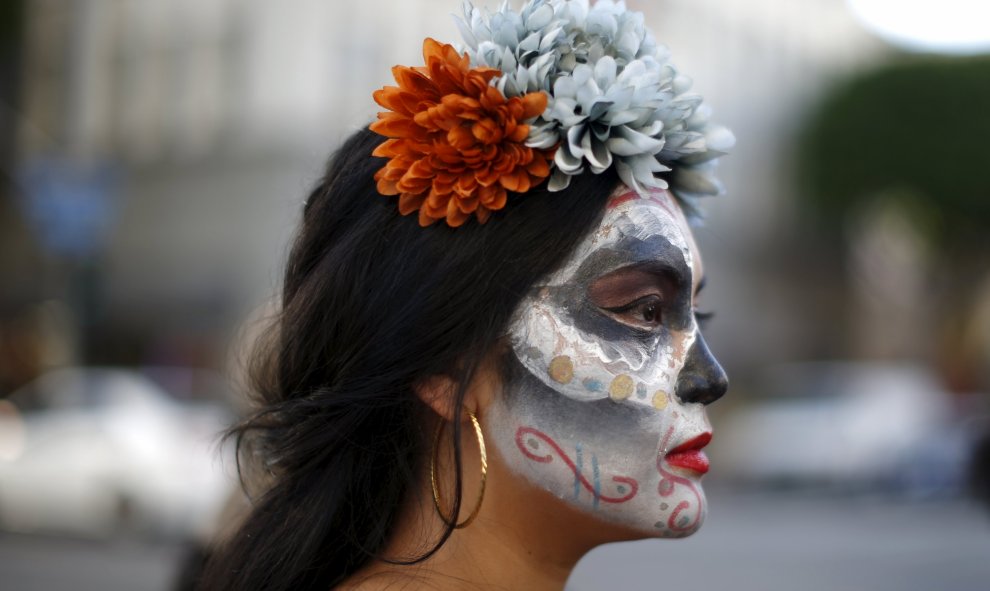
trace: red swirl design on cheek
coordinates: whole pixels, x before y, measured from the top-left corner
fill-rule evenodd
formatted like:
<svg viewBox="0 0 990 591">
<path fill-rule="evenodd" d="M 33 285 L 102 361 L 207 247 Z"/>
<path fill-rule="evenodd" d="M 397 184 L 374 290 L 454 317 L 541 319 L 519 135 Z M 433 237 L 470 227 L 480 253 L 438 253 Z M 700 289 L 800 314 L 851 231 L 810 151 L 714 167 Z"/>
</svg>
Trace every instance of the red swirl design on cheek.
<svg viewBox="0 0 990 591">
<path fill-rule="evenodd" d="M 583 475 L 582 471 L 569 456 L 551 437 L 540 431 L 530 427 L 519 427 L 515 436 L 515 441 L 519 449 L 528 459 L 541 463 L 549 463 L 553 460 L 555 454 L 572 471 L 576 479 L 584 489 L 591 493 L 595 499 L 603 502 L 616 504 L 625 502 L 635 497 L 638 491 L 638 482 L 631 478 L 620 476 L 614 476 L 610 479 L 618 485 L 625 485 L 630 490 L 621 496 L 609 496 L 600 493 L 600 485 L 597 481 L 593 484 Z M 528 449 L 524 440 L 525 436 L 531 436 L 544 443 L 552 450 L 554 454 L 539 455 Z"/>
<path fill-rule="evenodd" d="M 656 463 L 657 469 L 661 476 L 661 480 L 658 486 L 658 492 L 660 496 L 665 498 L 674 494 L 677 485 L 686 486 L 696 499 L 697 509 L 694 519 L 682 525 L 676 524 L 681 512 L 691 508 L 691 502 L 684 500 L 677 504 L 667 520 L 667 527 L 674 531 L 680 532 L 692 530 L 698 525 L 702 515 L 702 502 L 701 495 L 694 483 L 686 478 L 674 474 L 663 467 L 663 454 L 675 428 L 671 427 L 666 434 L 661 444 Z"/>
</svg>

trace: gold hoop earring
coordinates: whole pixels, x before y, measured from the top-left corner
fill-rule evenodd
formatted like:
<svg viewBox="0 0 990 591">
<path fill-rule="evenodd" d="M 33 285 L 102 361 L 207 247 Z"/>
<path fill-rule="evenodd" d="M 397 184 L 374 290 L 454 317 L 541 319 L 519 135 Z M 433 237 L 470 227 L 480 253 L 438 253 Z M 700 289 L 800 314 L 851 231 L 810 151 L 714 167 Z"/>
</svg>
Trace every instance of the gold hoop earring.
<svg viewBox="0 0 990 591">
<path fill-rule="evenodd" d="M 439 452 L 439 445 L 445 422 L 441 421 L 436 433 L 431 458 L 431 480 L 434 504 L 438 514 L 445 523 L 457 529 L 463 528 L 470 524 L 479 513 L 485 492 L 487 476 L 487 456 L 484 438 L 479 421 L 473 412 L 467 411 L 473 425 L 480 450 L 481 470 L 481 477 L 479 493 L 474 508 L 468 517 L 460 523 L 456 523 L 456 514 L 451 520 L 446 517 L 442 509 L 439 489 L 436 476 L 436 465 Z"/>
</svg>

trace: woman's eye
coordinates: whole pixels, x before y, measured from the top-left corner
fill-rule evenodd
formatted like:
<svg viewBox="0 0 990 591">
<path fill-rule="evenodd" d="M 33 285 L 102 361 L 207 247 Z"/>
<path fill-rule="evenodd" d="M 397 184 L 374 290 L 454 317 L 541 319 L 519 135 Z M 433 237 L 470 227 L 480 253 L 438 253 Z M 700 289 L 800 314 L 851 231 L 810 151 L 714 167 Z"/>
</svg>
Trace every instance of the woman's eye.
<svg viewBox="0 0 990 591">
<path fill-rule="evenodd" d="M 654 303 L 649 303 L 642 305 L 641 310 L 642 319 L 646 322 L 650 323 L 659 322 L 660 318 L 660 313 L 659 306 Z"/>
<path fill-rule="evenodd" d="M 657 295 L 650 295 L 623 306 L 611 308 L 606 308 L 606 310 L 623 322 L 630 325 L 640 328 L 652 329 L 660 325 L 662 320 L 662 301 Z"/>
</svg>

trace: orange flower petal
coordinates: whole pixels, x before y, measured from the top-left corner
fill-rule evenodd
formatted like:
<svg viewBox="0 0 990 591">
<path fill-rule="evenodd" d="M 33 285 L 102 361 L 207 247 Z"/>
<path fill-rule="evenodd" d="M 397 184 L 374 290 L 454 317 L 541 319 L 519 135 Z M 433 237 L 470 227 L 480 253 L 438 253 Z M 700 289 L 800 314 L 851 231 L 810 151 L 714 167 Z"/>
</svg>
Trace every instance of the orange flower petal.
<svg viewBox="0 0 990 591">
<path fill-rule="evenodd" d="M 395 158 L 380 171 L 383 178 L 398 182 L 404 175 L 406 171 L 411 164 L 411 162 L 400 158 Z"/>
<path fill-rule="evenodd" d="M 463 175 L 456 181 L 455 190 L 460 196 L 467 196 L 475 193 L 477 189 L 478 185 L 477 179 L 472 175 Z"/>
<path fill-rule="evenodd" d="M 507 201 L 507 193 L 502 187 L 497 186 L 483 188 L 480 193 L 481 204 L 492 210 L 499 210 L 503 208 Z"/>
<path fill-rule="evenodd" d="M 501 186 L 510 191 L 521 193 L 528 191 L 530 187 L 529 175 L 524 170 L 519 170 L 511 174 L 501 176 L 499 179 Z"/>
<path fill-rule="evenodd" d="M 493 200 L 486 204 L 486 208 L 487 207 L 492 210 L 500 210 L 504 208 L 507 202 L 507 193 L 503 190 L 497 192 L 494 196 Z"/>
<path fill-rule="evenodd" d="M 396 155 L 395 152 L 399 143 L 397 139 L 387 139 L 386 141 L 380 144 L 373 150 L 372 155 L 378 157 L 392 157 Z"/>
<path fill-rule="evenodd" d="M 505 98 L 497 88 L 489 86 L 486 86 L 483 93 L 481 93 L 480 100 L 482 107 L 489 110 L 495 110 L 500 106 L 506 102 Z"/>
<path fill-rule="evenodd" d="M 447 134 L 447 139 L 452 147 L 459 150 L 465 150 L 471 148 L 475 143 L 475 138 L 470 129 L 461 126 L 451 128 Z"/>
<path fill-rule="evenodd" d="M 549 176 L 550 170 L 547 158 L 541 157 L 536 157 L 527 167 L 527 172 L 531 175 L 537 178 L 544 178 Z"/>
<path fill-rule="evenodd" d="M 498 142 L 502 140 L 502 131 L 496 122 L 490 119 L 482 119 L 471 126 L 471 131 L 474 138 L 484 143 L 488 144 Z"/>
<path fill-rule="evenodd" d="M 404 109 L 398 97 L 402 90 L 392 86 L 387 86 L 378 90 L 373 93 L 373 98 L 377 104 L 387 109 L 403 112 Z M 402 114 L 408 114 L 404 112 Z"/>
<path fill-rule="evenodd" d="M 425 73 L 418 71 L 414 69 L 401 66 L 396 66 L 392 71 L 395 79 L 401 89 L 421 97 L 438 99 L 439 95 L 433 83 Z"/>
<path fill-rule="evenodd" d="M 416 136 L 420 134 L 419 127 L 413 121 L 404 116 L 392 113 L 383 113 L 379 115 L 380 119 L 371 124 L 370 129 L 375 132 L 387 137 L 398 138 L 409 136 Z"/>
<path fill-rule="evenodd" d="M 500 175 L 499 172 L 489 168 L 482 171 L 481 170 L 477 171 L 475 176 L 479 184 L 483 187 L 489 187 L 498 183 Z"/>
<path fill-rule="evenodd" d="M 418 179 L 432 179 L 435 174 L 435 171 L 426 158 L 415 161 L 409 168 L 404 176 L 403 174 L 403 179 Z"/>
<path fill-rule="evenodd" d="M 422 204 L 425 199 L 426 195 L 425 193 L 416 194 L 410 193 L 400 193 L 398 209 L 401 215 L 407 215 L 421 208 Z"/>
<path fill-rule="evenodd" d="M 423 104 L 428 102 L 427 100 L 413 93 L 403 91 L 398 94 L 398 97 L 402 105 L 402 112 L 407 115 L 411 116 L 423 109 Z"/>
<path fill-rule="evenodd" d="M 473 213 L 479 207 L 479 199 L 476 195 L 469 198 L 461 198 L 459 197 L 451 199 L 451 203 L 455 203 L 458 209 L 465 214 Z"/>
<path fill-rule="evenodd" d="M 454 192 L 458 178 L 445 174 L 438 174 L 433 180 L 431 190 L 440 193 L 450 193 Z"/>
<path fill-rule="evenodd" d="M 404 115 L 410 117 L 419 110 L 419 104 L 421 100 L 416 94 L 404 91 L 400 88 L 392 86 L 388 86 L 374 92 L 373 97 L 376 103 L 383 107 Z"/>
<path fill-rule="evenodd" d="M 458 208 L 458 199 L 451 199 L 448 204 L 448 208 L 446 214 L 447 224 L 452 227 L 460 227 L 466 220 L 470 218 L 470 213 L 465 213 Z"/>
<path fill-rule="evenodd" d="M 419 225 L 422 227 L 427 227 L 431 225 L 440 219 L 443 219 L 440 217 L 433 217 L 427 214 L 426 209 L 420 209 L 418 219 Z"/>
<path fill-rule="evenodd" d="M 396 186 L 396 183 L 393 181 L 385 179 L 378 179 L 376 185 L 378 192 L 383 195 L 388 196 L 399 194 L 399 191 Z"/>
<path fill-rule="evenodd" d="M 441 104 L 450 109 L 458 111 L 459 116 L 464 117 L 469 117 L 478 118 L 481 107 L 481 102 L 468 96 L 454 95 L 446 95 L 441 100 Z"/>
<path fill-rule="evenodd" d="M 442 216 L 442 212 L 446 210 L 452 197 L 451 193 L 442 193 L 434 191 L 430 191 L 425 200 L 422 207 L 426 208 L 433 216 Z"/>
<path fill-rule="evenodd" d="M 431 37 L 424 38 L 422 53 L 424 58 L 424 62 L 428 64 L 432 60 L 438 59 L 442 61 L 443 49 L 444 44 Z"/>
<path fill-rule="evenodd" d="M 524 107 L 524 111 L 522 117 L 524 119 L 530 119 L 538 116 L 546 110 L 548 103 L 548 95 L 543 92 L 533 92 L 520 97 Z"/>
<path fill-rule="evenodd" d="M 511 141 L 520 143 L 525 141 L 528 137 L 530 129 L 528 125 L 516 125 L 511 131 L 507 131 L 506 137 Z"/>
</svg>

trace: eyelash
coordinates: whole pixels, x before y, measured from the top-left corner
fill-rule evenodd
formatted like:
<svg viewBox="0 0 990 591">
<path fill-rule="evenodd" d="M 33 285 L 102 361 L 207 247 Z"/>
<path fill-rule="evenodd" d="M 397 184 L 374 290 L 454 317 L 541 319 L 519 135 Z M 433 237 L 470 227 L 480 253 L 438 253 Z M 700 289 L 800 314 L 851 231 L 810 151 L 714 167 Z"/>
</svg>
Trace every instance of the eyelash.
<svg viewBox="0 0 990 591">
<path fill-rule="evenodd" d="M 643 319 L 643 322 L 650 323 L 655 322 L 658 326 L 662 320 L 661 305 L 662 307 L 662 300 L 653 294 L 636 300 L 628 304 L 619 307 L 611 308 L 607 308 L 604 310 L 617 315 L 621 315 L 637 309 L 651 303 L 656 306 L 656 319 L 653 321 Z M 694 310 L 694 316 L 699 330 L 706 328 L 715 316 L 715 311 L 704 311 Z"/>
<path fill-rule="evenodd" d="M 611 308 L 605 308 L 605 310 L 613 314 L 622 315 L 640 308 L 644 308 L 644 313 L 646 305 L 651 305 L 655 307 L 655 320 L 640 319 L 639 321 L 647 324 L 659 326 L 662 321 L 662 301 L 657 295 L 649 295 L 622 306 Z M 644 328 L 642 325 L 635 328 Z"/>
<path fill-rule="evenodd" d="M 710 322 L 715 316 L 715 312 L 711 311 L 701 311 L 695 310 L 694 315 L 699 329 L 704 329 Z"/>
</svg>

